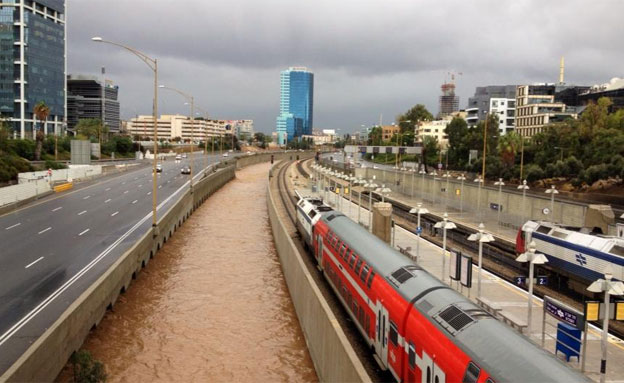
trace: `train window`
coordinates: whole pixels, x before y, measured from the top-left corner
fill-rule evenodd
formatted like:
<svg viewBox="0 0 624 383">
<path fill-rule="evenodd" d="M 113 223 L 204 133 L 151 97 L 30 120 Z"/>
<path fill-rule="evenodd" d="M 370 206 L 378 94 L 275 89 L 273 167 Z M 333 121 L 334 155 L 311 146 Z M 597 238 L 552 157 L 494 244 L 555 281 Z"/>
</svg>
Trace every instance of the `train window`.
<svg viewBox="0 0 624 383">
<path fill-rule="evenodd" d="M 349 261 L 349 265 L 352 269 L 354 264 L 355 262 L 355 258 L 356 260 L 357 254 L 355 253 L 351 253 L 351 257 Z"/>
<path fill-rule="evenodd" d="M 368 265 L 365 265 L 363 268 L 361 273 L 360 276 L 361 281 L 364 283 L 366 282 L 366 278 L 370 269 Z"/>
<path fill-rule="evenodd" d="M 339 256 L 342 256 L 346 251 L 346 244 L 342 243 L 342 244 L 339 251 Z"/>
<path fill-rule="evenodd" d="M 465 374 L 463 378 L 462 383 L 476 383 L 478 379 L 480 373 L 480 369 L 477 365 L 472 362 L 470 362 L 466 370 Z"/>
<path fill-rule="evenodd" d="M 624 247 L 616 245 L 615 244 L 609 252 L 615 255 L 624 256 Z"/>
<path fill-rule="evenodd" d="M 339 248 L 339 245 L 342 243 L 340 242 L 338 237 L 336 237 L 334 241 L 333 247 L 336 252 Z"/>
<path fill-rule="evenodd" d="M 399 345 L 398 344 L 398 331 L 395 323 L 391 320 L 389 322 L 390 327 L 389 330 L 389 336 L 391 343 L 395 346 Z"/>
<path fill-rule="evenodd" d="M 412 369 L 414 369 L 416 365 L 416 356 L 415 347 L 413 343 L 411 341 L 409 344 L 408 353 L 408 357 L 409 367 Z"/>
<path fill-rule="evenodd" d="M 540 226 L 535 230 L 538 232 L 544 234 L 548 234 L 550 232 L 551 228 L 547 226 Z"/>
<path fill-rule="evenodd" d="M 555 230 L 554 230 L 552 234 L 551 235 L 557 238 L 564 239 L 566 239 L 568 237 L 568 233 L 563 232 Z"/>
<path fill-rule="evenodd" d="M 367 284 L 367 286 L 370 290 L 372 282 L 374 277 L 376 273 L 373 271 L 372 271 L 369 276 L 368 279 Z"/>
<path fill-rule="evenodd" d="M 363 261 L 360 257 L 358 260 L 354 269 L 355 274 L 358 275 L 359 275 L 360 269 L 362 265 Z"/>
<path fill-rule="evenodd" d="M 314 218 L 317 214 L 318 213 L 314 210 L 312 210 L 309 215 L 311 217 L 309 218 Z"/>
</svg>

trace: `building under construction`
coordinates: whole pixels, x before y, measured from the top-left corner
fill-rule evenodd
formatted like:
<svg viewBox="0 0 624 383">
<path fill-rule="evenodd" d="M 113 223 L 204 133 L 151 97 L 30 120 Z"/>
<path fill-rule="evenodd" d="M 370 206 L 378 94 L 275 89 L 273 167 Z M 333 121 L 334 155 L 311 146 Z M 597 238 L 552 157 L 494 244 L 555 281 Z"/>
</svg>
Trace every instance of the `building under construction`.
<svg viewBox="0 0 624 383">
<path fill-rule="evenodd" d="M 459 97 L 455 93 L 455 86 L 454 79 L 452 79 L 451 82 L 445 82 L 441 87 L 442 94 L 439 99 L 439 112 L 438 116 L 439 118 L 450 115 L 455 112 L 459 111 Z"/>
</svg>

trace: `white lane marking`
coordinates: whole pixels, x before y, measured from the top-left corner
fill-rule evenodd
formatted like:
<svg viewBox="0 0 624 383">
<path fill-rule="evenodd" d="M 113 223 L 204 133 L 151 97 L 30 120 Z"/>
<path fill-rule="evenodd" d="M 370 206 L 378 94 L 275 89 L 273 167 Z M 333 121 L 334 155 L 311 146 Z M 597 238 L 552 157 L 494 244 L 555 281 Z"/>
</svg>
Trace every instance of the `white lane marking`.
<svg viewBox="0 0 624 383">
<path fill-rule="evenodd" d="M 108 191 L 112 188 L 108 187 L 110 188 L 106 188 L 105 191 Z"/>
<path fill-rule="evenodd" d="M 1 346 L 33 318 L 50 304 L 55 299 L 72 285 L 77 280 L 97 264 L 102 259 L 107 255 L 120 243 L 124 240 L 152 216 L 152 213 L 150 212 L 119 238 L 82 269 L 67 281 L 32 310 L 23 317 L 8 330 L 0 336 L 0 346 Z M 159 210 L 182 190 L 183 190 L 189 182 L 188 180 L 170 196 L 168 197 L 157 206 L 157 210 Z"/>
<path fill-rule="evenodd" d="M 120 212 L 117 211 L 113 213 L 112 212 L 111 217 L 112 217 L 118 214 Z"/>
<path fill-rule="evenodd" d="M 41 234 L 46 232 L 52 229 L 50 228 L 52 227 L 49 227 L 39 232 L 38 234 Z"/>
<path fill-rule="evenodd" d="M 170 183 L 172 181 L 168 180 L 167 183 Z"/>
<path fill-rule="evenodd" d="M 88 211 L 84 210 L 82 211 L 76 215 L 80 215 L 79 216 L 84 214 Z"/>
<path fill-rule="evenodd" d="M 62 207 L 58 207 L 54 209 L 53 208 L 52 212 L 55 212 L 61 209 L 62 209 Z"/>
<path fill-rule="evenodd" d="M 126 183 L 126 181 L 122 182 L 122 185 L 125 185 Z"/>
<path fill-rule="evenodd" d="M 149 195 L 152 193 L 152 192 L 151 191 L 146 194 Z"/>
<path fill-rule="evenodd" d="M 82 232 L 77 235 L 81 236 L 91 230 L 89 229 L 87 229 Z"/>
<path fill-rule="evenodd" d="M 137 180 L 138 178 L 139 177 L 135 177 L 134 180 Z"/>
<path fill-rule="evenodd" d="M 137 186 L 139 187 L 140 188 L 144 185 L 141 184 Z"/>
<path fill-rule="evenodd" d="M 90 198 L 90 195 L 86 196 L 82 199 L 85 200 Z"/>
<path fill-rule="evenodd" d="M 162 188 L 162 185 L 160 185 L 159 184 L 158 189 Z"/>
<path fill-rule="evenodd" d="M 29 264 L 25 266 L 26 269 L 32 266 L 43 259 L 44 258 L 42 255 L 41 257 Z"/>
<path fill-rule="evenodd" d="M 16 227 L 21 225 L 21 223 L 16 223 L 18 224 L 15 224 L 11 226 L 5 228 L 5 230 L 9 230 Z"/>
<path fill-rule="evenodd" d="M 105 200 L 104 203 L 107 203 L 111 201 L 110 197 L 109 199 Z"/>
<path fill-rule="evenodd" d="M 135 204 L 139 201 L 137 200 L 135 200 L 131 203 L 134 204 Z"/>
<path fill-rule="evenodd" d="M 129 192 L 127 189 L 126 192 L 125 190 L 123 194 L 127 194 Z"/>
</svg>

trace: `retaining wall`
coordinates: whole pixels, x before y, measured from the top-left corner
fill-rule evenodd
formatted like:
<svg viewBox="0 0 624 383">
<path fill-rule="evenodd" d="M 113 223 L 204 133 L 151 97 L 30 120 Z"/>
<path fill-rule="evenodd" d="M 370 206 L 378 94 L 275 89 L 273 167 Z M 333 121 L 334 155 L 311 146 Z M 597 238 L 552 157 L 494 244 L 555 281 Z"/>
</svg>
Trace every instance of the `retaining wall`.
<svg viewBox="0 0 624 383">
<path fill-rule="evenodd" d="M 308 348 L 320 381 L 327 382 L 370 382 L 371 380 L 345 336 L 330 308 L 309 273 L 302 258 L 277 212 L 274 197 L 269 186 L 267 197 L 269 216 L 276 248 L 279 256 L 281 265 L 296 312 L 305 337 Z"/>
<path fill-rule="evenodd" d="M 543 198 L 527 194 L 523 204 L 522 191 L 511 191 L 503 189 L 499 199 L 498 187 L 482 187 L 479 198 L 479 188 L 472 178 L 465 180 L 463 184 L 454 178 L 449 179 L 448 186 L 448 193 L 445 192 L 447 185 L 446 178 L 439 176 L 435 177 L 427 176 L 423 179 L 421 175 L 408 172 L 398 172 L 394 170 L 389 170 L 366 168 L 356 168 L 355 175 L 369 180 L 375 175 L 377 184 L 384 184 L 395 192 L 399 192 L 409 196 L 417 198 L 423 197 L 428 202 L 445 203 L 457 210 L 461 208 L 465 211 L 476 212 L 478 205 L 491 219 L 497 219 L 496 205 L 502 204 L 501 215 L 501 221 L 508 226 L 516 228 L 526 220 L 553 220 L 565 225 L 578 226 L 583 226 L 587 208 L 585 204 L 554 200 L 554 213 L 544 214 L 544 208 L 551 209 L 550 195 L 544 193 Z"/>
<path fill-rule="evenodd" d="M 74 351 L 79 349 L 92 327 L 100 322 L 108 307 L 114 305 L 120 293 L 126 290 L 134 276 L 140 271 L 201 203 L 235 176 L 235 166 L 231 165 L 221 169 L 196 183 L 192 194 L 187 190 L 169 210 L 159 217 L 157 235 L 153 235 L 153 231 L 149 230 L 79 297 L 69 307 L 29 348 L 0 378 L 0 381 L 53 381 Z"/>
</svg>

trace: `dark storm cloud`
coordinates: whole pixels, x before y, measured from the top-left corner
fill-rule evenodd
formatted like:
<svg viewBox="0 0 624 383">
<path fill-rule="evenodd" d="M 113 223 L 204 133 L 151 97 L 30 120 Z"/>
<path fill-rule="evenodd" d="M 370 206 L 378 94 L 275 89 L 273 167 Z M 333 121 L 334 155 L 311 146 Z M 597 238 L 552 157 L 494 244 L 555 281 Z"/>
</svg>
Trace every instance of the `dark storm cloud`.
<svg viewBox="0 0 624 383">
<path fill-rule="evenodd" d="M 95 73 L 102 64 L 121 88 L 123 116 L 149 112 L 151 103 L 150 73 L 135 58 L 114 48 L 92 43 L 90 37 L 96 35 L 131 45 L 159 58 L 163 82 L 191 92 L 214 116 L 228 118 L 254 118 L 260 130 L 271 131 L 278 111 L 279 71 L 293 65 L 306 65 L 315 72 L 315 123 L 317 127 L 351 129 L 376 122 L 382 112 L 386 122 L 415 103 L 425 103 L 435 114 L 440 86 L 450 70 L 463 72 L 457 83 L 463 107 L 477 85 L 557 81 L 559 56 L 566 56 L 566 79 L 570 82 L 588 84 L 607 81 L 612 76 L 622 76 L 624 54 L 618 45 L 624 35 L 624 27 L 618 18 L 624 10 L 624 3 L 617 0 L 588 3 L 583 1 L 455 1 L 451 2 L 431 1 L 265 1 L 243 0 L 226 1 L 68 0 L 69 72 Z M 173 95 L 163 95 L 162 109 L 168 112 L 187 112 Z"/>
</svg>

